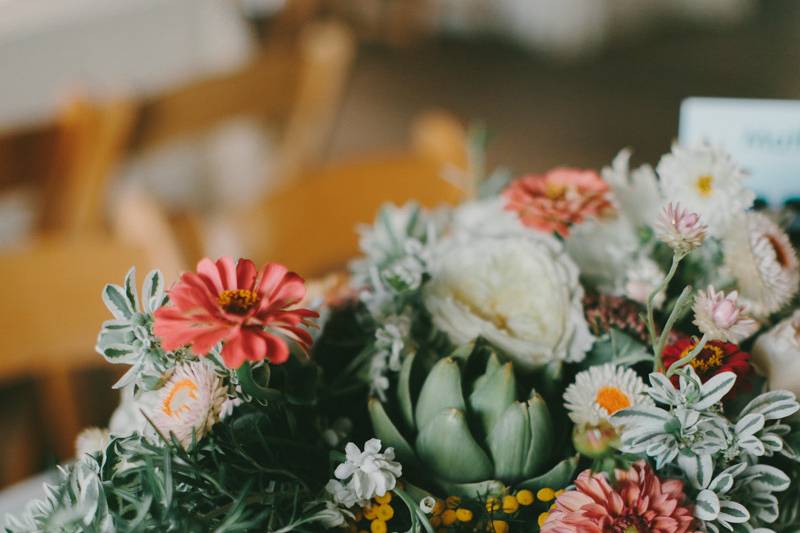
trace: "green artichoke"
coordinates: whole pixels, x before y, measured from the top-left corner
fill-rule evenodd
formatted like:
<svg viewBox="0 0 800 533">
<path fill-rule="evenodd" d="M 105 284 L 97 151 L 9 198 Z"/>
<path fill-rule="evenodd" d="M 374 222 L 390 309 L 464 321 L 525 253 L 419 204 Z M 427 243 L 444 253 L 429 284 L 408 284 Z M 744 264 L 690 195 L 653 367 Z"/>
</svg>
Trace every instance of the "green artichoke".
<svg viewBox="0 0 800 533">
<path fill-rule="evenodd" d="M 538 478 L 551 464 L 554 431 L 548 407 L 542 397 L 532 389 L 522 400 L 518 396 L 518 388 L 511 362 L 502 364 L 494 352 L 480 343 L 460 348 L 452 355 L 438 361 L 424 379 L 414 379 L 424 372 L 413 355 L 405 359 L 399 376 L 395 401 L 384 404 L 375 397 L 369 400 L 369 412 L 376 435 L 388 446 L 393 446 L 399 459 L 405 467 L 427 477 L 449 494 L 471 497 L 504 492 L 506 484 L 534 488 L 538 486 L 556 486 L 565 484 L 575 470 L 576 458 L 570 458 Z"/>
</svg>

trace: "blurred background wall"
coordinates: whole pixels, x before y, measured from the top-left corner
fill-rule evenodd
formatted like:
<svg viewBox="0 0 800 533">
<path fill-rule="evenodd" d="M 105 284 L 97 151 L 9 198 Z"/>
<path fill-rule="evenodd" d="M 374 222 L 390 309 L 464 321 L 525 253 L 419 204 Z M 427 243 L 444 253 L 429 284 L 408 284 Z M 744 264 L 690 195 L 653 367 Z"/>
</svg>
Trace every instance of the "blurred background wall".
<svg viewBox="0 0 800 533">
<path fill-rule="evenodd" d="M 355 223 L 369 221 L 380 202 L 416 199 L 427 205 L 462 199 L 469 187 L 441 180 L 443 169 L 469 171 L 465 146 L 469 124 L 483 124 L 489 132 L 488 168 L 501 163 L 516 172 L 540 171 L 559 164 L 598 167 L 608 163 L 620 148 L 632 145 L 638 159 L 654 162 L 676 136 L 679 103 L 696 95 L 798 99 L 800 89 L 800 2 L 787 0 L 263 0 L 0 0 L 0 277 L 5 282 L 0 298 L 0 448 L 0 486 L 24 477 L 72 454 L 74 435 L 83 425 L 105 425 L 118 397 L 109 387 L 122 373 L 92 351 L 100 321 L 111 317 L 99 298 L 104 282 L 120 283 L 130 265 L 137 265 L 140 279 L 148 269 L 158 265 L 170 281 L 204 255 L 246 255 L 258 261 L 279 260 L 311 278 L 341 268 L 356 251 Z"/>
</svg>

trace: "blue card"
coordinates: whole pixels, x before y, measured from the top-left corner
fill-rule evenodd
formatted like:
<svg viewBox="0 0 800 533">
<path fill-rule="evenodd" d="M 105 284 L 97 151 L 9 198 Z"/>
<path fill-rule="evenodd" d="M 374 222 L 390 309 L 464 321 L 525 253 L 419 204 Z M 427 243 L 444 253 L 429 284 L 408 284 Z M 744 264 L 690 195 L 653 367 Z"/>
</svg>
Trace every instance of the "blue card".
<svg viewBox="0 0 800 533">
<path fill-rule="evenodd" d="M 681 144 L 692 144 L 705 141 L 726 149 L 749 174 L 747 185 L 772 205 L 780 204 L 789 199 L 800 199 L 800 100 L 769 100 L 691 97 L 683 101 L 680 112 L 679 140 Z"/>
</svg>

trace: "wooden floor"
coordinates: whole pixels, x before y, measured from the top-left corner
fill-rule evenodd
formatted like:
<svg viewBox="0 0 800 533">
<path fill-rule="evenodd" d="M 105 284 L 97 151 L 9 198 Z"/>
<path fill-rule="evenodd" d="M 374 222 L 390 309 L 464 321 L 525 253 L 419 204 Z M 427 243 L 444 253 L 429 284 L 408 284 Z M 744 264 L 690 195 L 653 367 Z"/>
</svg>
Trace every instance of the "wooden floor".
<svg viewBox="0 0 800 533">
<path fill-rule="evenodd" d="M 470 43 L 451 41 L 429 42 L 414 48 L 391 50 L 375 46 L 361 48 L 330 152 L 334 157 L 402 143 L 410 118 L 419 111 L 432 106 L 444 106 L 465 119 L 484 121 L 494 135 L 489 155 L 491 161 L 502 163 L 517 171 L 543 170 L 558 164 L 599 166 L 609 162 L 617 150 L 629 144 L 635 148 L 637 160 L 655 162 L 676 135 L 679 103 L 687 96 L 713 96 L 800 99 L 800 1 L 764 1 L 757 17 L 740 27 L 716 30 L 683 28 L 662 28 L 634 41 L 616 43 L 598 55 L 568 66 L 553 64 L 528 51 L 497 42 Z"/>
</svg>

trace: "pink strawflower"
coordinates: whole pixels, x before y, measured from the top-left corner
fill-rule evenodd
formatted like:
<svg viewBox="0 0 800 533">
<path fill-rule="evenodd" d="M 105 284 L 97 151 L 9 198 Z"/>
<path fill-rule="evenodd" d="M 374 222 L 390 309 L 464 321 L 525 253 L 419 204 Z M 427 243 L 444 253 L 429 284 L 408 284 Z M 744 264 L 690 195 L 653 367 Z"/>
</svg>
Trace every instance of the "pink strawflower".
<svg viewBox="0 0 800 533">
<path fill-rule="evenodd" d="M 503 192 L 506 202 L 506 209 L 517 212 L 524 225 L 544 231 L 558 233 L 565 238 L 568 234 L 570 225 L 582 222 L 590 217 L 602 215 L 613 210 L 611 202 L 609 186 L 596 171 L 559 167 L 551 170 L 544 174 L 526 175 L 512 182 Z"/>
<path fill-rule="evenodd" d="M 667 244 L 677 253 L 684 254 L 702 245 L 706 235 L 707 227 L 700 222 L 700 215 L 681 208 L 679 203 L 674 204 L 670 202 L 664 208 L 655 222 L 655 230 L 657 238 Z"/>
<path fill-rule="evenodd" d="M 236 265 L 230 257 L 222 257 L 215 263 L 206 257 L 197 264 L 197 272 L 185 272 L 169 292 L 169 299 L 173 305 L 160 308 L 155 313 L 154 333 L 160 338 L 163 348 L 170 351 L 189 344 L 196 355 L 206 355 L 218 342 L 223 341 L 222 358 L 229 368 L 238 368 L 246 361 L 260 361 L 266 358 L 273 364 L 280 364 L 288 359 L 289 351 L 286 341 L 275 333 L 281 333 L 307 350 L 311 343 L 311 337 L 302 326 L 311 326 L 318 313 L 306 309 L 294 307 L 304 298 L 306 291 L 303 278 L 278 263 L 266 263 L 259 274 L 253 262 L 242 258 Z"/>
<path fill-rule="evenodd" d="M 683 492 L 683 482 L 679 480 L 661 480 L 644 461 L 639 461 L 626 471 L 619 470 L 615 471 L 616 485 L 613 489 L 603 474 L 595 474 L 588 470 L 581 473 L 576 481 L 576 489 L 564 493 L 557 499 L 555 508 L 549 514 L 541 529 L 542 533 L 678 533 L 696 532 L 692 511 Z"/>
<path fill-rule="evenodd" d="M 710 285 L 707 290 L 698 292 L 693 306 L 694 316 L 694 323 L 709 340 L 719 340 L 737 344 L 751 335 L 759 328 L 757 322 L 745 315 L 745 307 L 738 304 L 738 294 L 735 290 L 726 295 L 723 291 L 716 292 Z"/>
</svg>

